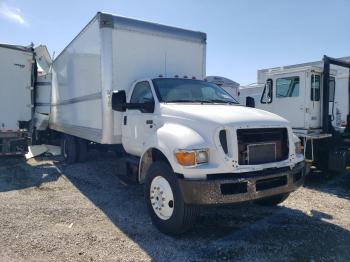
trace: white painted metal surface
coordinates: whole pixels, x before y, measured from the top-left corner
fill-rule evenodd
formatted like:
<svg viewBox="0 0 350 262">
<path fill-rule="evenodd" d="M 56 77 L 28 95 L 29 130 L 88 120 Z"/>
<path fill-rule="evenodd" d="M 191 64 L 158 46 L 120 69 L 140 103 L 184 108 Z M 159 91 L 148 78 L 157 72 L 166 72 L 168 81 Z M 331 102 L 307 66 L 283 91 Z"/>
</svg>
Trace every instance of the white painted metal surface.
<svg viewBox="0 0 350 262">
<path fill-rule="evenodd" d="M 0 45 L 0 125 L 0 131 L 4 132 L 7 130 L 19 130 L 19 121 L 29 121 L 32 117 L 32 106 L 31 93 L 33 89 L 32 84 L 32 76 L 33 54 L 29 48 L 6 45 Z"/>
<path fill-rule="evenodd" d="M 153 114 L 144 114 L 136 110 L 128 110 L 122 115 L 127 117 L 128 123 L 125 127 L 123 124 L 123 145 L 126 151 L 131 154 L 137 156 L 141 156 L 141 162 L 147 151 L 151 148 L 156 148 L 162 152 L 167 158 L 173 168 L 174 172 L 183 174 L 188 179 L 205 179 L 207 174 L 226 173 L 237 173 L 263 170 L 267 168 L 275 168 L 287 166 L 293 166 L 303 160 L 303 154 L 295 154 L 295 148 L 292 130 L 289 125 L 288 121 L 279 116 L 269 112 L 257 109 L 236 105 L 169 103 L 159 103 L 157 96 L 154 95 L 155 103 L 155 110 Z M 288 137 L 290 152 L 288 159 L 282 161 L 264 164 L 254 165 L 234 165 L 234 161 L 238 161 L 237 135 L 236 134 L 237 129 L 256 128 L 274 128 L 277 127 L 288 128 Z M 209 163 L 187 167 L 181 165 L 176 161 L 175 152 L 180 149 L 182 150 L 205 149 L 209 149 Z M 228 133 L 229 154 L 225 154 L 219 140 L 219 131 L 225 129 Z M 153 120 L 153 128 L 146 124 L 146 120 Z M 149 81 L 153 94 L 155 94 L 153 85 L 151 79 L 146 81 Z M 127 97 L 127 101 L 130 101 L 132 88 Z"/>
<path fill-rule="evenodd" d="M 266 79 L 274 75 L 282 74 L 284 72 L 306 72 L 305 79 L 304 79 L 306 86 L 306 103 L 305 107 L 308 111 L 304 118 L 305 123 L 304 128 L 318 128 L 321 124 L 321 119 L 320 115 L 322 104 L 314 101 L 310 104 L 311 79 L 312 71 L 314 71 L 321 76 L 321 80 L 322 82 L 323 62 L 321 61 L 314 61 L 316 62 L 311 62 L 280 67 L 258 70 L 257 75 L 257 80 L 259 84 L 264 85 Z M 336 85 L 335 90 L 334 117 L 332 122 L 335 127 L 345 126 L 349 107 L 348 95 L 349 77 L 349 69 L 332 65 L 331 69 L 331 73 L 335 78 Z M 339 60 L 350 61 L 350 57 L 343 57 Z M 292 123 L 292 127 L 297 127 L 293 122 Z M 263 106 L 260 108 L 270 110 Z M 259 103 L 255 104 L 259 107 Z M 293 114 L 291 110 L 289 114 Z M 285 117 L 289 120 L 289 116 Z M 331 112 L 331 106 L 330 108 L 330 114 Z M 274 112 L 278 111 L 271 111 Z"/>
<path fill-rule="evenodd" d="M 223 105 L 219 103 L 207 104 L 159 103 L 152 80 L 160 75 L 164 77 L 185 76 L 203 79 L 205 75 L 206 34 L 99 13 L 53 62 L 52 108 L 51 109 L 50 127 L 58 131 L 100 143 L 111 144 L 121 143 L 128 154 L 141 157 L 141 164 L 148 150 L 155 148 L 162 152 L 171 165 L 174 171 L 183 174 L 186 179 L 203 179 L 208 174 L 255 171 L 276 167 L 293 166 L 303 160 L 303 155 L 295 154 L 295 147 L 291 129 L 285 119 L 265 111 L 227 104 Z M 268 128 L 281 127 L 288 129 L 289 153 L 287 160 L 259 165 L 237 165 L 238 155 L 236 130 L 243 128 Z M 140 81 L 146 81 L 151 88 L 155 104 L 154 113 L 143 113 L 139 110 L 127 110 L 123 112 L 112 111 L 111 98 L 113 90 L 126 90 L 128 103 L 134 87 Z M 176 150 L 192 150 L 203 149 L 209 153 L 209 162 L 186 167 L 179 164 L 175 156 Z M 229 153 L 225 154 L 219 140 L 219 133 L 223 128 L 228 132 Z"/>
<path fill-rule="evenodd" d="M 182 75 L 194 76 L 202 80 L 205 75 L 205 34 L 121 17 L 99 13 L 54 61 L 53 67 L 52 104 L 50 123 L 50 127 L 55 130 L 60 131 L 100 143 L 109 144 L 121 143 L 121 113 L 112 112 L 110 104 L 110 97 L 113 90 L 129 90 L 133 82 L 141 78 L 161 75 L 166 76 Z"/>
<path fill-rule="evenodd" d="M 239 95 L 238 100 L 241 105 L 246 105 L 246 98 L 249 97 L 255 98 L 254 99 L 257 104 L 258 103 L 259 103 L 262 93 L 264 86 L 264 84 L 250 84 L 252 85 L 244 86 L 240 86 L 239 89 Z"/>
<path fill-rule="evenodd" d="M 234 98 L 238 101 L 239 101 L 239 95 L 240 97 L 239 90 L 239 83 L 227 78 L 219 76 L 207 76 L 206 79 L 209 82 L 214 83 L 221 87 L 227 92 Z"/>
</svg>

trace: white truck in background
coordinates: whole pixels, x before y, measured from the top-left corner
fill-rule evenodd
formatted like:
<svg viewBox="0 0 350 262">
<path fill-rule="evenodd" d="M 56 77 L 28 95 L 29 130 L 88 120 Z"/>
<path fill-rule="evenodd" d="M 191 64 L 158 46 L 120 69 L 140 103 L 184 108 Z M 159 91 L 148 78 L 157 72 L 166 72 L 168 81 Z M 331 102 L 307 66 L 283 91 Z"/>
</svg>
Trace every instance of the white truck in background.
<svg viewBox="0 0 350 262">
<path fill-rule="evenodd" d="M 260 90 L 260 96 L 251 96 L 254 100 L 254 107 L 275 113 L 289 120 L 294 132 L 302 141 L 306 161 L 319 168 L 335 171 L 344 171 L 350 166 L 349 141 L 350 124 L 349 117 L 350 76 L 349 72 L 350 64 L 350 57 L 336 59 L 325 56 L 322 61 L 267 69 L 258 70 L 258 80 L 257 89 Z M 247 89 L 250 87 L 242 87 L 241 94 L 243 89 Z M 245 97 L 249 97 L 246 93 Z"/>
<path fill-rule="evenodd" d="M 208 76 L 204 79 L 207 81 L 211 83 L 213 83 L 219 86 L 225 90 L 228 93 L 236 100 L 239 102 L 239 95 L 240 97 L 239 88 L 239 83 L 227 78 L 219 76 Z"/>
<path fill-rule="evenodd" d="M 39 46 L 35 49 L 33 45 L 28 46 L 24 46 L 4 44 L 0 44 L 0 77 L 1 81 L 0 86 L 0 156 L 7 155 L 22 155 L 26 153 L 28 149 L 28 144 L 32 144 L 33 133 L 35 129 L 34 119 L 36 114 L 35 107 L 36 97 L 38 93 L 37 86 L 37 63 L 41 65 L 46 71 L 49 64 L 45 63 L 45 57 L 49 57 L 45 46 Z M 46 97 L 48 103 L 50 97 Z M 48 90 L 51 89 L 49 84 Z"/>
<path fill-rule="evenodd" d="M 50 127 L 62 135 L 62 153 L 68 163 L 85 160 L 90 144 L 122 145 L 128 155 L 125 159 L 129 169 L 128 176 L 135 175 L 138 182 L 145 185 L 145 201 L 154 225 L 161 231 L 168 234 L 177 234 L 185 231 L 193 225 L 200 205 L 216 205 L 255 200 L 263 204 L 278 204 L 302 184 L 305 172 L 303 155 L 300 149 L 300 140 L 293 135 L 292 130 L 286 120 L 274 114 L 260 110 L 239 106 L 233 97 L 216 85 L 203 80 L 206 72 L 206 34 L 102 13 L 98 13 L 91 21 L 74 39 L 53 62 Z"/>
</svg>

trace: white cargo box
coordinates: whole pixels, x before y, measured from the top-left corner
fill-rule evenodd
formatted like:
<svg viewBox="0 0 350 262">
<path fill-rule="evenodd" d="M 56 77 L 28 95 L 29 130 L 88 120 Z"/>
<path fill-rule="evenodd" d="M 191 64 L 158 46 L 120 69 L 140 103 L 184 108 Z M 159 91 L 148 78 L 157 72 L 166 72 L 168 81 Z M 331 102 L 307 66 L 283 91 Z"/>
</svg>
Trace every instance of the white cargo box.
<svg viewBox="0 0 350 262">
<path fill-rule="evenodd" d="M 33 106 L 32 102 L 33 82 L 33 65 L 34 61 L 32 48 L 14 45 L 0 44 L 0 125 L 0 131 L 5 132 L 10 130 L 14 131 L 25 128 L 20 125 L 21 121 L 25 127 L 28 127 L 28 121 L 30 121 L 32 117 L 32 110 Z"/>
<path fill-rule="evenodd" d="M 133 82 L 145 78 L 153 78 L 161 75 L 165 77 L 184 76 L 195 77 L 202 80 L 205 76 L 206 52 L 206 37 L 204 33 L 191 31 L 102 13 L 98 13 L 91 21 L 62 52 L 53 63 L 52 74 L 52 96 L 50 122 L 50 128 L 65 133 L 90 140 L 98 143 L 113 144 L 121 143 L 121 114 L 111 110 L 110 97 L 113 90 L 128 90 Z"/>
</svg>

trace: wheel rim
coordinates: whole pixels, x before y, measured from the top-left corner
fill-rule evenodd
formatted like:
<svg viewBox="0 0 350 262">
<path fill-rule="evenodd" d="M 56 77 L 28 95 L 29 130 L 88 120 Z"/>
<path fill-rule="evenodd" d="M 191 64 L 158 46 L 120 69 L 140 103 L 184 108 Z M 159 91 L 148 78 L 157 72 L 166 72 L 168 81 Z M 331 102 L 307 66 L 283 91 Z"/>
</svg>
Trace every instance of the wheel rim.
<svg viewBox="0 0 350 262">
<path fill-rule="evenodd" d="M 174 199 L 172 190 L 170 185 L 166 179 L 160 176 L 157 176 L 152 180 L 150 190 L 150 199 L 152 207 L 155 213 L 160 219 L 165 220 L 169 219 L 172 215 L 174 210 Z"/>
</svg>

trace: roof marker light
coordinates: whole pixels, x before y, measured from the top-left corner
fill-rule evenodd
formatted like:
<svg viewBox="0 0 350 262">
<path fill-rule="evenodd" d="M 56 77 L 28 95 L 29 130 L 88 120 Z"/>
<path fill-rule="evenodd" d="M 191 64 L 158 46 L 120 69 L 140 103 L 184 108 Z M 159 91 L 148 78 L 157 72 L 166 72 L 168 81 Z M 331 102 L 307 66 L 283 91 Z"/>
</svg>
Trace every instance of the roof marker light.
<svg viewBox="0 0 350 262">
<path fill-rule="evenodd" d="M 186 75 L 185 74 L 183 78 L 187 79 L 189 77 Z"/>
<path fill-rule="evenodd" d="M 179 78 L 179 76 L 177 75 L 173 76 L 176 78 Z"/>
<path fill-rule="evenodd" d="M 193 78 L 191 79 L 196 80 L 196 77 L 194 76 L 191 77 Z"/>
<path fill-rule="evenodd" d="M 161 74 L 159 74 L 158 77 L 161 78 L 164 76 Z"/>
</svg>

